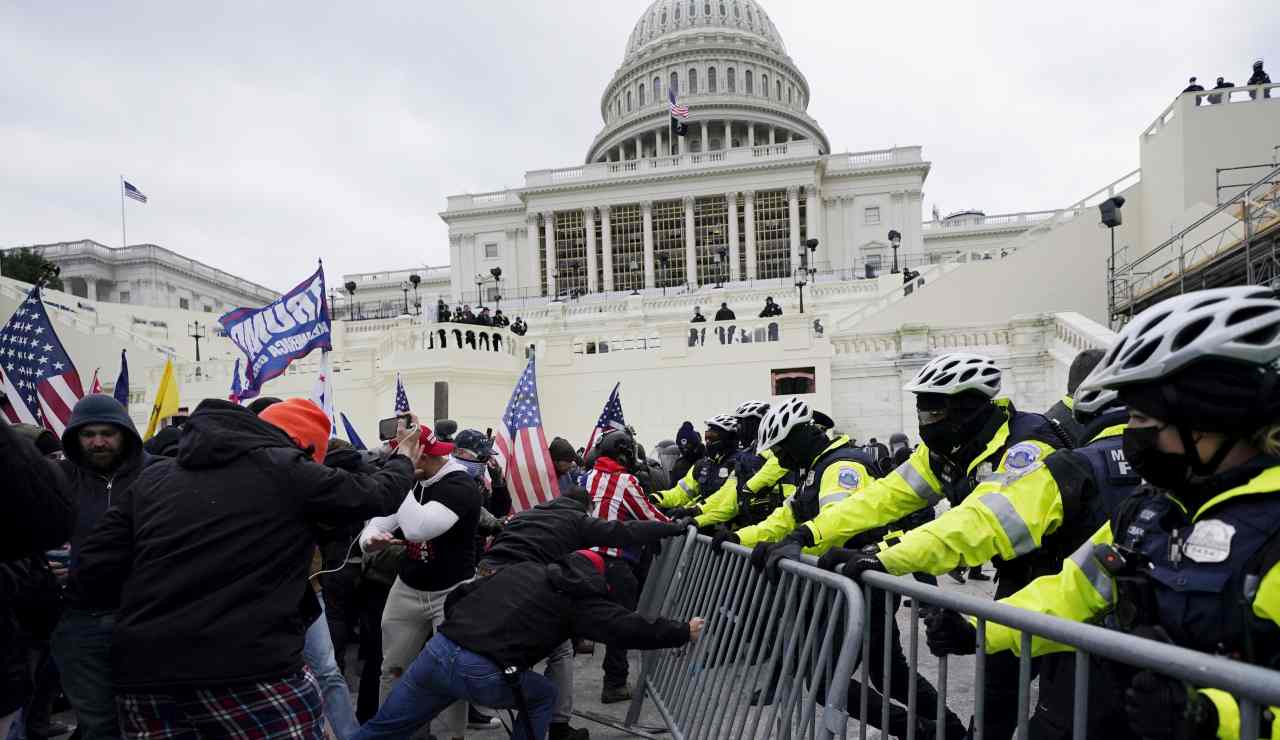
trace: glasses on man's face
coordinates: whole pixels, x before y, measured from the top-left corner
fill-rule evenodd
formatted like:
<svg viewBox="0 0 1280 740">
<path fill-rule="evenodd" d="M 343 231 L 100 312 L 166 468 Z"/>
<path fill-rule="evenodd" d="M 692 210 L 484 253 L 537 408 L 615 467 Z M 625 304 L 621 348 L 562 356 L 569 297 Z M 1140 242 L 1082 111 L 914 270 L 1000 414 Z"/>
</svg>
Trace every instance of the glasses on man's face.
<svg viewBox="0 0 1280 740">
<path fill-rule="evenodd" d="M 948 415 L 948 409 L 941 409 L 939 410 L 917 410 L 918 422 L 920 426 L 924 426 L 940 422 L 946 419 Z"/>
</svg>

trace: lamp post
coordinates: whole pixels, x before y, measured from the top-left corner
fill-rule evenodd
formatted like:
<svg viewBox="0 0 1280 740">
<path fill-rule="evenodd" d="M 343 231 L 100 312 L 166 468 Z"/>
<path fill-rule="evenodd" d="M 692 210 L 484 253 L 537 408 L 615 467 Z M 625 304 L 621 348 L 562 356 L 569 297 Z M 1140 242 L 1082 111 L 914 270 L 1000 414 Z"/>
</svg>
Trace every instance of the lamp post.
<svg viewBox="0 0 1280 740">
<path fill-rule="evenodd" d="M 402 281 L 400 285 L 403 296 L 403 313 L 407 316 L 409 313 L 409 306 L 407 297 L 409 289 L 409 283 L 406 281 Z"/>
<path fill-rule="evenodd" d="M 207 337 L 207 326 L 200 324 L 197 320 L 188 324 L 188 336 L 192 337 L 195 341 L 195 359 L 198 364 L 201 360 L 200 351 L 200 340 Z"/>
<path fill-rule="evenodd" d="M 898 252 L 901 242 L 901 234 L 896 230 L 889 230 L 888 237 L 892 250 L 892 267 L 891 274 L 897 274 L 899 271 Z"/>
<path fill-rule="evenodd" d="M 482 273 L 477 273 L 475 277 L 475 283 L 477 286 L 477 292 L 478 308 L 484 308 L 483 299 L 483 285 L 485 278 Z"/>
<path fill-rule="evenodd" d="M 636 280 L 636 273 L 639 267 L 638 263 L 633 257 L 629 262 L 630 281 L 633 287 L 631 295 L 639 295 L 638 286 Z M 665 286 L 664 288 L 664 295 L 665 293 Z"/>
<path fill-rule="evenodd" d="M 414 305 L 416 314 L 421 315 L 421 302 L 419 296 L 419 286 L 421 282 L 421 278 L 418 274 L 414 273 L 409 275 L 409 281 L 413 289 L 415 297 Z"/>
<path fill-rule="evenodd" d="M 1109 321 L 1114 319 L 1115 313 L 1115 228 L 1122 224 L 1121 208 L 1125 202 L 1125 197 L 1117 195 L 1107 199 L 1099 205 L 1101 223 L 1110 230 L 1110 257 L 1108 261 L 1108 295 Z"/>
<path fill-rule="evenodd" d="M 662 284 L 663 295 L 665 298 L 667 288 L 666 281 L 670 259 L 669 255 L 664 253 L 665 254 L 658 255 L 658 261 L 662 271 L 662 276 L 663 286 Z"/>
<path fill-rule="evenodd" d="M 815 253 L 820 241 L 815 238 L 805 240 L 801 254 L 801 263 L 795 273 L 795 285 L 799 289 L 800 305 L 800 313 L 804 314 L 803 292 L 804 288 L 816 273 L 816 268 L 813 267 Z"/>
<path fill-rule="evenodd" d="M 495 298 L 495 306 L 496 310 L 500 310 L 501 291 L 500 282 L 501 282 L 502 270 L 500 267 L 494 267 L 489 270 L 495 282 L 496 290 L 494 300 Z"/>
<path fill-rule="evenodd" d="M 716 283 L 714 287 L 717 289 L 723 288 L 723 279 L 724 269 L 727 265 L 727 248 L 722 246 L 717 249 L 713 256 L 713 260 L 715 267 Z"/>
<path fill-rule="evenodd" d="M 343 285 L 349 296 L 349 317 L 354 320 L 357 306 L 354 301 L 354 293 L 356 292 L 357 286 L 356 282 L 352 281 L 348 281 Z"/>
</svg>

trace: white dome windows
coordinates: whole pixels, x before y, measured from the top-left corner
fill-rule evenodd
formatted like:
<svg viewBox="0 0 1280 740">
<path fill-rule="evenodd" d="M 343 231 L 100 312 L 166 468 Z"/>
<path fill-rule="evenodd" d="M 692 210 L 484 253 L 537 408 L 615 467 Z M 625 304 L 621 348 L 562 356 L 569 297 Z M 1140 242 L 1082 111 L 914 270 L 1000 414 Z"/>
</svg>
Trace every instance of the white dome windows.
<svg viewBox="0 0 1280 740">
<path fill-rule="evenodd" d="M 728 67 L 726 73 L 726 77 L 727 91 L 730 93 L 736 93 L 736 84 L 735 69 L 732 67 Z"/>
<path fill-rule="evenodd" d="M 707 75 L 707 92 L 713 94 L 717 92 L 717 78 L 716 69 L 714 66 L 708 68 Z"/>
<path fill-rule="evenodd" d="M 626 93 L 626 112 L 629 113 L 633 110 L 633 100 L 632 91 L 628 90 Z"/>
<path fill-rule="evenodd" d="M 644 83 L 640 83 L 638 91 L 638 104 L 641 109 L 646 105 L 646 92 Z"/>
<path fill-rule="evenodd" d="M 670 74 L 669 90 L 674 91 L 679 95 L 678 74 L 676 71 L 672 71 Z"/>
<path fill-rule="evenodd" d="M 690 68 L 688 72 L 688 94 L 693 95 L 697 93 L 698 89 L 698 83 L 697 68 Z"/>
<path fill-rule="evenodd" d="M 776 98 L 780 103 L 782 99 L 782 85 L 781 80 L 775 80 L 776 92 Z"/>
<path fill-rule="evenodd" d="M 768 75 L 761 73 L 761 80 L 762 96 L 766 98 L 769 96 L 769 80 Z"/>
<path fill-rule="evenodd" d="M 750 69 L 746 70 L 744 75 L 745 85 L 745 91 L 747 95 L 754 95 L 753 82 L 753 73 Z"/>
</svg>

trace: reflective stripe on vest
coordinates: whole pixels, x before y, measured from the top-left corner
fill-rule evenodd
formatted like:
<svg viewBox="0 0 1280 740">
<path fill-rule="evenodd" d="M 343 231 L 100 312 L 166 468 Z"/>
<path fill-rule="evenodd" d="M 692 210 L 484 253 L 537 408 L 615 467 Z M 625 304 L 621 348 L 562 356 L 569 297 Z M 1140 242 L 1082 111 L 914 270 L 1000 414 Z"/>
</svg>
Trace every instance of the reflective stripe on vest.
<svg viewBox="0 0 1280 740">
<path fill-rule="evenodd" d="M 848 498 L 850 494 L 845 492 L 836 492 L 818 498 L 819 509 L 824 508 L 828 505 Z"/>
<path fill-rule="evenodd" d="M 678 482 L 678 486 L 687 494 L 691 496 L 694 495 L 690 488 L 683 478 Z"/>
<path fill-rule="evenodd" d="M 929 484 L 908 460 L 898 467 L 896 471 L 907 483 L 916 495 L 925 501 L 930 506 L 936 505 L 942 498 L 941 494 L 935 492 Z"/>
<path fill-rule="evenodd" d="M 1087 539 L 1069 558 L 1079 567 L 1090 583 L 1105 601 L 1109 604 L 1113 601 L 1114 582 L 1110 573 L 1094 555 L 1095 544 Z"/>
<path fill-rule="evenodd" d="M 1025 555 L 1035 550 L 1037 546 L 1025 520 L 1017 511 L 1009 499 L 1003 493 L 992 493 L 984 495 L 978 500 L 994 513 L 1001 527 L 1010 541 L 1015 557 Z"/>
</svg>

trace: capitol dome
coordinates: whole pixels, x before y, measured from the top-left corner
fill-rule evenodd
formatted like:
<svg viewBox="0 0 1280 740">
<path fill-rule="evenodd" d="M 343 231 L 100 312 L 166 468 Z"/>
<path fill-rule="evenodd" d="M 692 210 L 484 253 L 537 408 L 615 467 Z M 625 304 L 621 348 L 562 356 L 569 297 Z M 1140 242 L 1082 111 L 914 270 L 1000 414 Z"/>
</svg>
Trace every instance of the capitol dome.
<svg viewBox="0 0 1280 740">
<path fill-rule="evenodd" d="M 654 0 L 643 12 L 629 35 L 622 62 L 601 97 L 603 128 L 589 147 L 586 162 L 620 161 L 667 156 L 674 152 L 669 138 L 668 90 L 675 84 L 681 104 L 689 107 L 688 135 L 679 139 L 674 150 L 684 154 L 811 140 L 822 154 L 829 152 L 828 140 L 817 122 L 806 113 L 810 94 L 807 80 L 791 60 L 776 26 L 756 0 Z"/>
</svg>

